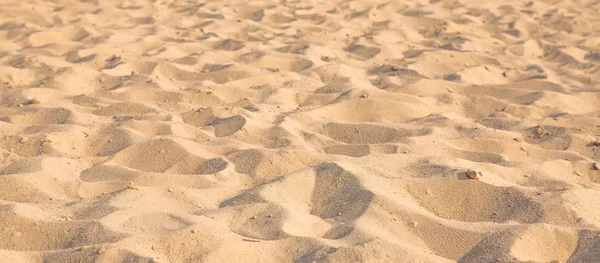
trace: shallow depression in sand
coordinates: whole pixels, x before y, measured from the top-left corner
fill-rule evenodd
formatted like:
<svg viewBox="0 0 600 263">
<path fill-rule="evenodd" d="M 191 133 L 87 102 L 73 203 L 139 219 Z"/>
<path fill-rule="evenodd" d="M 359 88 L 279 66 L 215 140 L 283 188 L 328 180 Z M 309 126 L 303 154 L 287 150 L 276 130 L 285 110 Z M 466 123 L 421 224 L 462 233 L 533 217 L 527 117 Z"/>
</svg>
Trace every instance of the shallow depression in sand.
<svg viewBox="0 0 600 263">
<path fill-rule="evenodd" d="M 469 180 L 464 180 L 432 178 L 433 179 L 421 179 L 422 182 L 412 184 L 407 188 L 411 194 L 422 206 L 438 216 L 445 218 L 469 222 L 482 222 L 486 221 L 503 223 L 509 220 L 526 223 L 535 223 L 541 221 L 544 215 L 541 204 L 534 202 L 517 189 L 506 187 L 499 187 L 486 184 L 481 182 Z M 439 202 L 440 199 L 447 200 L 444 202 Z"/>
<path fill-rule="evenodd" d="M 206 159 L 195 156 L 174 141 L 165 139 L 159 139 L 139 143 L 131 146 L 123 150 L 116 154 L 114 160 L 119 164 L 134 169 L 146 172 L 163 173 L 190 174 L 209 174 L 218 172 L 224 169 L 228 163 L 224 160 L 220 158 Z"/>
</svg>

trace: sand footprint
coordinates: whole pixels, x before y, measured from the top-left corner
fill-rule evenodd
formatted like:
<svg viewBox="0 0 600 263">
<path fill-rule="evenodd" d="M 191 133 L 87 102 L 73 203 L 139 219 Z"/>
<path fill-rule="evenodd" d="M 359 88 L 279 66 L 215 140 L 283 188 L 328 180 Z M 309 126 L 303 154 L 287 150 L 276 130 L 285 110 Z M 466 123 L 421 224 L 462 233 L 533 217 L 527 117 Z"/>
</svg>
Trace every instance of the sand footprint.
<svg viewBox="0 0 600 263">
<path fill-rule="evenodd" d="M 146 172 L 161 173 L 188 174 L 209 174 L 216 173 L 226 168 L 228 164 L 225 160 L 218 158 L 207 159 L 194 155 L 175 141 L 167 139 L 157 139 L 135 144 L 121 151 L 115 155 L 114 160 L 116 163 L 133 169 Z"/>
<path fill-rule="evenodd" d="M 325 153 L 330 154 L 336 154 L 349 156 L 354 157 L 359 157 L 366 156 L 370 154 L 375 154 L 379 153 L 384 154 L 393 154 L 397 152 L 399 146 L 395 145 L 386 144 L 374 145 L 361 144 L 355 145 L 348 145 L 340 144 L 326 147 L 323 149 Z"/>
<path fill-rule="evenodd" d="M 381 52 L 381 49 L 379 48 L 374 47 L 370 47 L 358 44 L 353 44 L 346 47 L 345 51 L 354 55 L 358 58 L 362 60 L 366 60 L 370 59 L 374 57 Z"/>
<path fill-rule="evenodd" d="M 355 124 L 333 123 L 334 122 L 325 124 L 324 129 L 324 134 L 335 140 L 351 144 L 380 144 L 394 142 L 398 141 L 405 137 L 422 136 L 431 133 L 431 128 L 426 128 L 408 129 L 387 127 L 382 125 L 363 123 L 365 124 Z"/>
<path fill-rule="evenodd" d="M 522 132 L 526 142 L 541 145 L 539 146 L 545 149 L 558 150 L 566 150 L 571 146 L 572 140 L 571 136 L 567 132 L 566 128 L 562 127 L 554 126 L 537 126 L 529 128 Z"/>
<path fill-rule="evenodd" d="M 211 125 L 215 128 L 215 137 L 223 137 L 228 136 L 233 134 L 242 128 L 246 124 L 246 119 L 240 115 L 236 115 L 231 117 L 223 119 L 219 119 L 212 121 Z"/>
<path fill-rule="evenodd" d="M 92 113 L 96 115 L 103 116 L 131 116 L 152 114 L 157 112 L 156 110 L 145 105 L 133 102 L 121 102 L 119 103 L 111 104 L 111 105 L 94 110 Z"/>
<path fill-rule="evenodd" d="M 35 108 L 33 109 L 27 109 L 23 111 L 8 117 L 8 122 L 15 124 L 26 126 L 35 125 L 64 124 L 68 122 L 72 114 L 70 110 L 62 108 Z"/>
<path fill-rule="evenodd" d="M 201 109 L 189 111 L 182 114 L 182 118 L 184 122 L 193 126 L 198 127 L 212 126 L 215 130 L 215 137 L 225 137 L 233 134 L 243 128 L 247 120 L 242 115 L 237 115 L 225 118 L 219 118 L 214 116 L 212 108 L 199 108 Z"/>
<path fill-rule="evenodd" d="M 246 214 L 239 217 L 245 219 L 235 224 L 248 224 L 249 229 L 243 233 L 247 236 L 253 235 L 257 238 L 266 239 L 281 238 L 290 234 L 297 235 L 313 235 L 328 239 L 341 239 L 354 231 L 354 222 L 367 210 L 374 196 L 371 192 L 362 187 L 356 176 L 334 163 L 323 163 L 312 169 L 305 169 L 249 190 L 222 203 L 221 208 L 240 206 L 239 211 Z M 264 228 L 265 221 L 260 219 L 274 218 L 270 222 L 277 227 Z M 313 229 L 297 229 L 298 225 Z M 282 190 L 286 193 L 285 198 L 281 199 Z M 279 206 L 279 201 L 284 205 L 285 209 Z M 309 186 L 300 188 L 296 185 L 304 185 Z"/>
<path fill-rule="evenodd" d="M 287 218 L 287 211 L 279 206 L 274 204 L 257 204 L 259 203 L 251 205 L 247 210 L 243 209 L 239 209 L 238 216 L 232 219 L 230 228 L 236 233 L 249 238 L 263 240 L 278 240 L 291 236 L 284 231 L 283 230 L 283 225 Z"/>
<path fill-rule="evenodd" d="M 100 223 L 96 221 L 47 222 L 43 221 L 32 221 L 29 216 L 21 215 L 4 210 L 0 212 L 0 220 L 6 226 L 10 226 L 9 231 L 0 231 L 0 249 L 27 251 L 57 250 L 96 244 L 117 242 L 125 236 L 116 232 L 110 231 Z M 62 233 L 57 236 L 56 233 Z"/>
<path fill-rule="evenodd" d="M 142 213 L 133 216 L 125 215 L 125 220 L 115 220 L 110 223 L 121 231 L 131 234 L 162 234 L 180 230 L 191 224 L 189 222 L 175 215 L 168 213 L 152 212 L 154 213 Z M 143 228 L 138 227 L 143 225 Z"/>
<path fill-rule="evenodd" d="M 312 194 L 311 200 L 311 209 L 310 213 L 318 216 L 324 219 L 331 219 L 333 223 L 331 228 L 323 234 L 322 238 L 333 239 L 338 239 L 346 236 L 353 231 L 353 221 L 361 216 L 368 208 L 375 194 L 363 188 L 356 176 L 334 163 L 325 163 L 315 167 L 315 187 Z"/>
<path fill-rule="evenodd" d="M 134 134 L 124 129 L 120 128 L 108 128 L 101 131 L 97 134 L 92 136 L 91 140 L 88 144 L 88 151 L 90 155 L 94 156 L 105 156 L 112 155 L 131 145 L 134 141 Z"/>
<path fill-rule="evenodd" d="M 443 178 L 437 178 L 423 179 L 410 185 L 407 189 L 423 207 L 438 216 L 443 218 L 468 222 L 482 222 L 486 221 L 502 223 L 511 220 L 524 223 L 533 223 L 541 221 L 544 213 L 541 204 L 531 200 L 523 191 L 515 188 L 507 187 L 498 187 L 477 181 L 465 180 L 458 180 L 448 177 Z M 439 202 L 439 200 L 451 200 L 448 202 Z"/>
<path fill-rule="evenodd" d="M 216 49 L 228 51 L 235 51 L 240 49 L 244 47 L 245 46 L 244 42 L 232 39 L 226 39 L 220 41 L 215 44 L 214 49 Z"/>
</svg>

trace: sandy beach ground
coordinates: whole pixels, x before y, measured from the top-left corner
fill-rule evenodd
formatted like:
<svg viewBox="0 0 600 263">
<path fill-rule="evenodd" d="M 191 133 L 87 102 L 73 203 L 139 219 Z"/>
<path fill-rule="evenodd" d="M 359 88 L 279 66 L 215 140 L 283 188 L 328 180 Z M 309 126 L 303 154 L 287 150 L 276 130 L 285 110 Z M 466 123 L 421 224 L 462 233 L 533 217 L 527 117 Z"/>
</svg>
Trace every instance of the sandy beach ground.
<svg viewBox="0 0 600 263">
<path fill-rule="evenodd" d="M 24 1 L 0 0 L 0 262 L 503 262 L 600 262 L 600 0 L 533 1 L 419 0 L 284 1 L 84 0 Z"/>
</svg>

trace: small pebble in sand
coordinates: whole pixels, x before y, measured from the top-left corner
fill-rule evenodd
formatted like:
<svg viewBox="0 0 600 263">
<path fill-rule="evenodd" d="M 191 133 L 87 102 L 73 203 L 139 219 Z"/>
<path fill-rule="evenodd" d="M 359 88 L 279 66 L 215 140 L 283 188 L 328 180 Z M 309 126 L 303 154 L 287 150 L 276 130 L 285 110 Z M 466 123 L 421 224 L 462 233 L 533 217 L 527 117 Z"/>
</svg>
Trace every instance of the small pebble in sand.
<svg viewBox="0 0 600 263">
<path fill-rule="evenodd" d="M 208 92 L 205 93 L 209 95 L 213 94 L 213 92 L 212 91 L 208 91 Z"/>
<path fill-rule="evenodd" d="M 363 94 L 362 93 L 361 98 L 368 98 L 369 95 L 367 94 Z"/>
<path fill-rule="evenodd" d="M 28 104 L 39 104 L 42 102 L 36 98 L 34 98 L 30 100 Z"/>
<path fill-rule="evenodd" d="M 27 142 L 28 142 L 28 138 L 26 137 L 22 137 L 19 139 L 19 143 L 23 144 Z"/>
<path fill-rule="evenodd" d="M 466 175 L 469 179 L 478 179 L 478 173 L 476 171 L 472 170 L 467 170 Z"/>
<path fill-rule="evenodd" d="M 194 229 L 190 231 L 192 232 L 190 233 L 194 234 L 198 234 L 200 232 L 198 230 Z"/>
<path fill-rule="evenodd" d="M 97 249 L 99 250 L 95 252 L 99 255 L 105 254 L 104 253 L 106 252 L 106 248 L 102 247 L 99 249 Z"/>
<path fill-rule="evenodd" d="M 516 137 L 512 139 L 517 142 L 521 142 L 524 141 L 520 138 Z"/>
<path fill-rule="evenodd" d="M 592 166 L 592 169 L 596 170 L 600 170 L 600 165 L 598 163 L 594 163 Z"/>
<path fill-rule="evenodd" d="M 127 185 L 126 189 L 131 190 L 141 190 L 131 182 Z"/>
<path fill-rule="evenodd" d="M 412 227 L 415 227 L 419 224 L 417 222 L 413 221 L 411 222 L 410 223 L 411 228 Z"/>
<path fill-rule="evenodd" d="M 596 139 L 593 143 L 594 146 L 600 146 L 600 139 Z"/>
<path fill-rule="evenodd" d="M 133 76 L 135 76 L 139 74 L 135 71 L 132 71 L 131 74 Z"/>
</svg>

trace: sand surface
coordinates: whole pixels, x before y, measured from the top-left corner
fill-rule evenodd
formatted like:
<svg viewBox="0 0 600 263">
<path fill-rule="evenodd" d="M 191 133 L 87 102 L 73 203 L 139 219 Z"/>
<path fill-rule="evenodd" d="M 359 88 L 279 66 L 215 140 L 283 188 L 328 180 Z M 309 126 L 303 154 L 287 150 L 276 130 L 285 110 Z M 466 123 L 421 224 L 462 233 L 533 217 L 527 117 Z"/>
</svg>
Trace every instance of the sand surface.
<svg viewBox="0 0 600 263">
<path fill-rule="evenodd" d="M 422 0 L 281 1 L 69 0 L 0 0 L 0 262 L 539 262 L 598 262 L 600 255 L 600 140 L 600 2 L 595 0 L 536 1 Z"/>
</svg>

